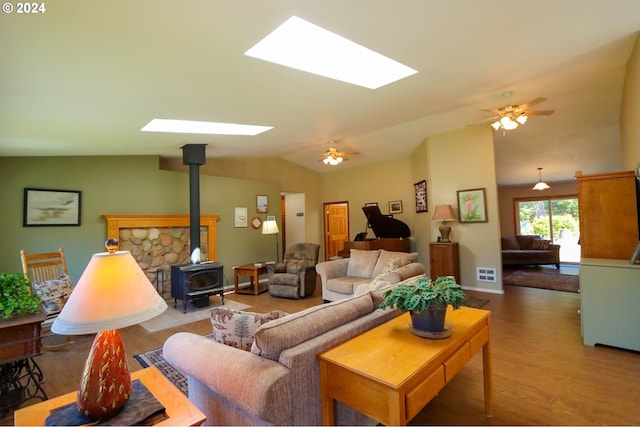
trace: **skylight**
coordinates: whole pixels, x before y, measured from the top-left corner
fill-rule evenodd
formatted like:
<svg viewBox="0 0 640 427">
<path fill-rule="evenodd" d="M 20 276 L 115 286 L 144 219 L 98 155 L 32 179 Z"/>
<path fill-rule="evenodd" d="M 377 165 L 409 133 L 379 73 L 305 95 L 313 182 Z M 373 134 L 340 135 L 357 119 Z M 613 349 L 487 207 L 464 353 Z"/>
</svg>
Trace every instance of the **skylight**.
<svg viewBox="0 0 640 427">
<path fill-rule="evenodd" d="M 156 132 L 179 133 L 202 134 L 239 135 L 252 136 L 260 134 L 273 128 L 269 126 L 246 125 L 242 124 L 224 123 L 196 121 L 165 119 L 153 119 L 145 126 L 140 131 Z"/>
<path fill-rule="evenodd" d="M 245 55 L 292 68 L 372 89 L 378 88 L 417 73 L 415 70 L 347 39 L 297 17 L 293 16 L 277 28 L 254 46 L 245 52 Z"/>
</svg>

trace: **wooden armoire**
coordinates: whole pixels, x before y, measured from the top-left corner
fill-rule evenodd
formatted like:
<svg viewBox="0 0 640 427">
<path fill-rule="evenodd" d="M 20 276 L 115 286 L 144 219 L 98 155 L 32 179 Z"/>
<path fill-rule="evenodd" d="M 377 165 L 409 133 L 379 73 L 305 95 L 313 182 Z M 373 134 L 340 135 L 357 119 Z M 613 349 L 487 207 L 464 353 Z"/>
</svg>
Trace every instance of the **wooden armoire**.
<svg viewBox="0 0 640 427">
<path fill-rule="evenodd" d="M 637 190 L 638 184 L 635 171 L 627 171 L 610 173 L 583 175 L 581 171 L 576 171 L 575 175 L 578 185 L 578 192 L 580 227 L 581 258 L 629 259 L 633 253 L 639 240 L 638 225 L 639 220 L 638 213 Z"/>
</svg>

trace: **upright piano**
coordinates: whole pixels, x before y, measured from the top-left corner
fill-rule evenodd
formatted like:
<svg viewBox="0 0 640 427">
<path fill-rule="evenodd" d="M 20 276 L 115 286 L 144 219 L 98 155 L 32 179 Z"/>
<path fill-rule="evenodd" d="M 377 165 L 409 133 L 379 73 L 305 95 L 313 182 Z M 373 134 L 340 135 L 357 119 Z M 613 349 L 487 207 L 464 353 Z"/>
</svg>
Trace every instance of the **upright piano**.
<svg viewBox="0 0 640 427">
<path fill-rule="evenodd" d="M 370 239 L 363 238 L 352 241 L 345 242 L 343 250 L 339 251 L 338 255 L 344 257 L 349 257 L 351 249 L 369 250 L 382 249 L 399 252 L 411 252 L 410 229 L 405 223 L 390 216 L 382 214 L 378 206 L 365 206 L 362 209 L 367 219 L 367 227 L 371 227 L 376 238 Z M 359 236 L 363 236 L 367 233 L 360 233 Z"/>
</svg>

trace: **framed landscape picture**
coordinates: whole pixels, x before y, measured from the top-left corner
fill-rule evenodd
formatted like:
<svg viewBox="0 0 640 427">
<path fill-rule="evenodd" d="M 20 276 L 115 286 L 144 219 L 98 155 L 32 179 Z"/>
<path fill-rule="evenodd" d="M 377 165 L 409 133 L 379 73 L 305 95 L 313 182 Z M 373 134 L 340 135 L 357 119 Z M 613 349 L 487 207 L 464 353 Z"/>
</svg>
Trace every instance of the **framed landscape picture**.
<svg viewBox="0 0 640 427">
<path fill-rule="evenodd" d="M 79 191 L 24 188 L 23 226 L 80 226 L 81 220 L 81 192 Z"/>
<path fill-rule="evenodd" d="M 392 214 L 396 214 L 401 213 L 403 212 L 402 207 L 402 203 L 401 199 L 396 201 L 390 201 L 389 204 L 389 213 Z"/>
<path fill-rule="evenodd" d="M 485 188 L 478 188 L 480 189 L 459 190 L 457 193 L 459 220 L 462 223 L 478 223 L 487 222 L 486 201 Z"/>
</svg>

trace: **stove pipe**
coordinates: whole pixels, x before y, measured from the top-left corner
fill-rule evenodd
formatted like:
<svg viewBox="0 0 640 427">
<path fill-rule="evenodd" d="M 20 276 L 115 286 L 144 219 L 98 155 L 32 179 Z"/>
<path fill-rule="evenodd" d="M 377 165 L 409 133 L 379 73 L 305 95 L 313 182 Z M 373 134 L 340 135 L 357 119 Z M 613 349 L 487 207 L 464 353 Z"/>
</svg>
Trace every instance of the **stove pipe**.
<svg viewBox="0 0 640 427">
<path fill-rule="evenodd" d="M 183 165 L 189 165 L 189 189 L 190 211 L 190 253 L 193 254 L 195 250 L 200 248 L 200 201 L 199 166 L 206 163 L 205 148 L 207 144 L 187 144 L 182 147 L 183 153 Z M 196 263 L 200 262 L 199 256 Z M 191 262 L 194 263 L 193 259 Z"/>
</svg>

